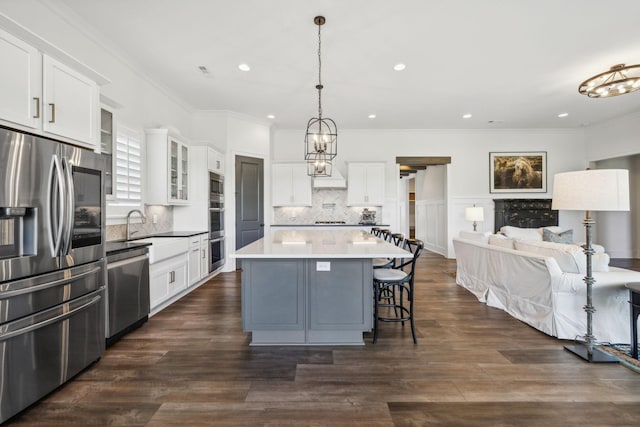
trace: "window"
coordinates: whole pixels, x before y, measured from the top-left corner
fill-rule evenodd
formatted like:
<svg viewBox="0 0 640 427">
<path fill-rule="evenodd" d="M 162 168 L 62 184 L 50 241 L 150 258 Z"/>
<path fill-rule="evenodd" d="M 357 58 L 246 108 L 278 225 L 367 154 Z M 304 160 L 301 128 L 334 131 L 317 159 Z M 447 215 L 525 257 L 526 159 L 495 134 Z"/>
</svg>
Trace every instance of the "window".
<svg viewBox="0 0 640 427">
<path fill-rule="evenodd" d="M 129 208 L 142 207 L 142 133 L 122 126 L 118 126 L 117 130 L 114 154 L 115 160 L 114 169 L 114 199 L 109 201 L 109 206 L 120 206 Z"/>
</svg>

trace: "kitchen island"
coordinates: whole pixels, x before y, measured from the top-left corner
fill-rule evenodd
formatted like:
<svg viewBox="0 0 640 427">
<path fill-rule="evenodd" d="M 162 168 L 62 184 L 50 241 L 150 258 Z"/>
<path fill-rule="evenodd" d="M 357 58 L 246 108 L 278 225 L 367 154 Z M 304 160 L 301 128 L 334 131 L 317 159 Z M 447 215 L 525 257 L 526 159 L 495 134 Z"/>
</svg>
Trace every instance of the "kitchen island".
<svg viewBox="0 0 640 427">
<path fill-rule="evenodd" d="M 364 345 L 362 332 L 371 330 L 373 323 L 372 259 L 381 257 L 394 258 L 409 258 L 412 254 L 361 230 L 282 229 L 269 232 L 265 237 L 238 250 L 230 256 L 241 260 L 242 274 L 242 315 L 243 329 L 252 333 L 251 345 Z"/>
</svg>

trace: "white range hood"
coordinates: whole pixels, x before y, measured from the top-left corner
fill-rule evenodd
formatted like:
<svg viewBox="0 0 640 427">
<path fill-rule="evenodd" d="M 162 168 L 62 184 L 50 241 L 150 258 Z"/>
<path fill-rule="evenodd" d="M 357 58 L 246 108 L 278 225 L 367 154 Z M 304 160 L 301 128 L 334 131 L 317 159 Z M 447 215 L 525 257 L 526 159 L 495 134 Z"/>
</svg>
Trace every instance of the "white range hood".
<svg viewBox="0 0 640 427">
<path fill-rule="evenodd" d="M 337 168 L 333 168 L 332 172 L 332 176 L 328 177 L 317 177 L 313 178 L 313 188 L 336 188 L 341 189 L 347 188 L 346 180 Z"/>
</svg>

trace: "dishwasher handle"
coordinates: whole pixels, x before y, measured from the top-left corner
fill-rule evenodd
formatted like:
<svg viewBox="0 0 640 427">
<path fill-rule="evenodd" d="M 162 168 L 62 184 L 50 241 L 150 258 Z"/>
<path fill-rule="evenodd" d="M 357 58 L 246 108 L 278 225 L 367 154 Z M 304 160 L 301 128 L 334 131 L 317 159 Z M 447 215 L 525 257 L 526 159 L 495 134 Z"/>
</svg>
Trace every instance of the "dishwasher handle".
<svg viewBox="0 0 640 427">
<path fill-rule="evenodd" d="M 130 258 L 128 258 L 121 260 L 115 262 L 107 263 L 107 270 L 111 270 L 111 269 L 120 267 L 121 266 L 139 262 L 141 261 L 148 260 L 148 255 L 144 254 L 146 255 L 141 255 Z"/>
</svg>

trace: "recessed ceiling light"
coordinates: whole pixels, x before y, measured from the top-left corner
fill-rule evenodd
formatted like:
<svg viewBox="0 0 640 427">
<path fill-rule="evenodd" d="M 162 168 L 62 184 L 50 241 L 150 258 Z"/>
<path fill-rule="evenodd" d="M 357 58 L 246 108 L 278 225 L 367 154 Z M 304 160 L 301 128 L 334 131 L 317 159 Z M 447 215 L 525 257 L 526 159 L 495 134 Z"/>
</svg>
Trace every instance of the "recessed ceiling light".
<svg viewBox="0 0 640 427">
<path fill-rule="evenodd" d="M 275 115 L 271 114 L 270 114 L 266 116 L 268 117 L 266 118 L 271 119 L 275 119 Z"/>
<path fill-rule="evenodd" d="M 239 70 L 244 71 L 246 71 L 245 72 L 250 70 L 250 66 L 249 65 L 245 63 L 242 63 L 238 65 Z"/>
<path fill-rule="evenodd" d="M 557 117 L 562 118 L 567 117 L 569 114 L 565 112 L 558 114 Z"/>
<path fill-rule="evenodd" d="M 402 63 L 397 63 L 399 64 L 394 65 L 393 69 L 396 71 L 400 71 L 405 70 L 406 66 L 406 65 Z"/>
<path fill-rule="evenodd" d="M 465 113 L 462 117 L 465 119 L 468 119 L 472 117 L 472 114 L 468 113 L 466 115 Z"/>
<path fill-rule="evenodd" d="M 368 118 L 371 119 L 375 119 L 376 117 L 376 115 L 375 114 L 372 114 L 368 115 Z"/>
</svg>

